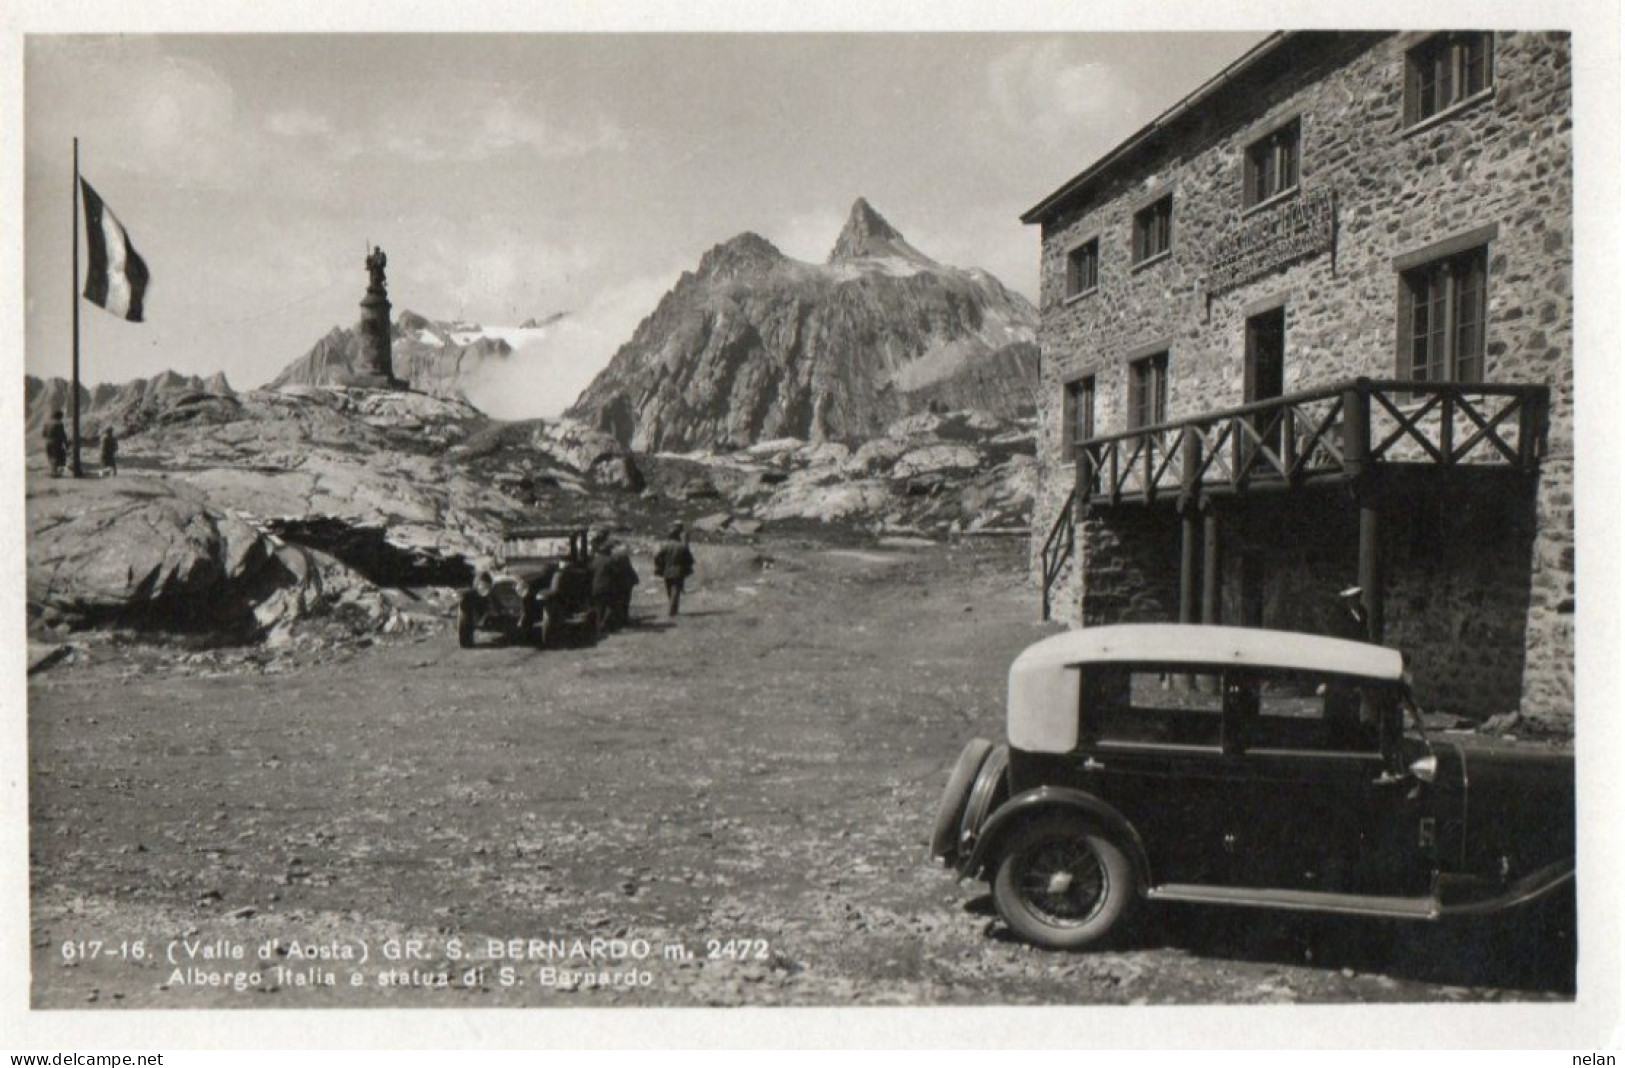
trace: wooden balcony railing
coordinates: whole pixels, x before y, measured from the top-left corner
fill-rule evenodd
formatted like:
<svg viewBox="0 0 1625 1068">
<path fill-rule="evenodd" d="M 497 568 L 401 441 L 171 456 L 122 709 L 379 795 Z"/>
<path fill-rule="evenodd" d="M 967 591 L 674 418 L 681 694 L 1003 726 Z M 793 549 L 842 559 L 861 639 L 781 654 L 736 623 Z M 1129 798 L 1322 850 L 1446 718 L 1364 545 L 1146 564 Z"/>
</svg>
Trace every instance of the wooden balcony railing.
<svg viewBox="0 0 1625 1068">
<path fill-rule="evenodd" d="M 1084 441 L 1076 447 L 1076 493 L 1086 503 L 1152 502 L 1160 499 L 1287 489 L 1314 482 L 1354 479 L 1375 464 L 1414 464 L 1450 467 L 1495 466 L 1534 471 L 1546 446 L 1548 391 L 1545 386 L 1432 383 L 1357 379 L 1340 384 Z"/>
</svg>

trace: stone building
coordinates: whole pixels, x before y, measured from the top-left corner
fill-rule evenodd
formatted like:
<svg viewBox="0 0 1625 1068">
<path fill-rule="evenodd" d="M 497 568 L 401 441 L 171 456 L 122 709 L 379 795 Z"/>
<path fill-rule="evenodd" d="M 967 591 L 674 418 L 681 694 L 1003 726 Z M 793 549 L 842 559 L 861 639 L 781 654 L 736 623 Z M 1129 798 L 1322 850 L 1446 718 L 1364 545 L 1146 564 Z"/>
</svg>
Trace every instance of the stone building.
<svg viewBox="0 0 1625 1068">
<path fill-rule="evenodd" d="M 1566 33 L 1291 33 L 1267 39 L 1028 211 L 1022 221 L 1042 226 L 1040 472 L 1032 561 L 1048 610 L 1076 625 L 1149 619 L 1224 623 L 1369 637 L 1407 652 L 1424 704 L 1483 717 L 1515 710 L 1560 730 L 1572 725 L 1574 634 L 1571 54 Z M 1364 621 L 1358 624 L 1338 595 L 1353 586 Z"/>
</svg>

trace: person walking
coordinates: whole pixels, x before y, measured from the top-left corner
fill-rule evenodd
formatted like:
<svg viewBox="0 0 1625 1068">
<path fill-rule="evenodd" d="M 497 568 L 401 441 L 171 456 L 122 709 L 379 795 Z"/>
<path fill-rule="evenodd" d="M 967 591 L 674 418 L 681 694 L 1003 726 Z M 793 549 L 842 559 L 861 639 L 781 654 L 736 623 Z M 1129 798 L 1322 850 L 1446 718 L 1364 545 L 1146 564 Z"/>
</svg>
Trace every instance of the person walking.
<svg viewBox="0 0 1625 1068">
<path fill-rule="evenodd" d="M 118 443 L 113 427 L 110 425 L 104 428 L 100 440 L 100 464 L 102 477 L 117 475 L 117 461 Z"/>
<path fill-rule="evenodd" d="M 44 432 L 46 450 L 52 477 L 59 477 L 63 469 L 67 466 L 69 442 L 63 420 L 63 411 L 57 410 L 53 414 Z"/>
<path fill-rule="evenodd" d="M 626 549 L 611 538 L 609 531 L 601 529 L 593 535 L 589 568 L 591 576 L 591 597 L 599 634 L 618 629 L 628 621 L 631 586 L 636 584 L 637 578 Z"/>
<path fill-rule="evenodd" d="M 675 617 L 678 613 L 686 579 L 694 570 L 694 557 L 687 543 L 683 526 L 680 522 L 673 525 L 666 540 L 657 552 L 654 561 L 655 571 L 664 579 L 668 602 L 668 616 Z"/>
</svg>

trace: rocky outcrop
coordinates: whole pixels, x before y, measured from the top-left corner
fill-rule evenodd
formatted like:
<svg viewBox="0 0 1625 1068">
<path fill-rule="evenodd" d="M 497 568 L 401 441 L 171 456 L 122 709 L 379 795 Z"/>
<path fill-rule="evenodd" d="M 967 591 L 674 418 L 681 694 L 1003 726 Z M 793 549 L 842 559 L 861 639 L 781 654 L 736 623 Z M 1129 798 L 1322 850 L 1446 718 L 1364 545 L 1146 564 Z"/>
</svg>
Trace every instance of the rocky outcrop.
<svg viewBox="0 0 1625 1068">
<path fill-rule="evenodd" d="M 737 533 L 759 529 L 763 521 L 837 523 L 877 531 L 901 530 L 932 535 L 1019 531 L 1024 534 L 1030 519 L 1036 472 L 1031 423 L 1012 424 L 979 410 L 906 416 L 855 450 L 841 443 L 778 439 L 735 451 L 655 455 L 641 459 L 652 488 L 680 510 L 710 509 L 701 528 Z"/>
<path fill-rule="evenodd" d="M 631 498 L 636 467 L 613 440 L 582 425 L 495 425 L 468 404 L 411 392 L 292 385 L 234 397 L 236 417 L 227 423 L 174 417 L 192 406 L 182 394 L 123 442 L 119 478 L 50 479 L 42 457 L 29 456 L 27 605 L 38 625 L 75 627 L 106 622 L 279 641 L 308 620 L 348 618 L 361 628 L 383 628 L 445 598 L 471 574 L 469 562 L 492 554 L 504 525 L 544 517 L 559 502 L 593 490 Z M 472 445 L 488 437 L 497 443 L 486 451 Z"/>
<path fill-rule="evenodd" d="M 976 403 L 1008 418 L 1032 411 L 1037 374 L 1036 310 L 987 272 L 943 266 L 914 248 L 865 201 L 858 200 L 825 265 L 792 260 L 759 235 L 744 233 L 706 253 L 694 272 L 685 273 L 568 412 L 641 452 L 738 446 L 776 437 L 855 441 L 875 435 L 905 413 Z"/>
<path fill-rule="evenodd" d="M 167 371 L 148 379 L 138 379 L 120 384 L 105 383 L 79 389 L 81 430 L 88 438 L 110 424 L 119 434 L 133 433 L 155 422 L 164 414 L 191 407 L 193 412 L 180 418 L 192 418 L 204 411 L 229 411 L 236 396 L 223 373 L 217 373 L 206 379 Z M 55 377 L 47 379 L 25 376 L 25 424 L 32 449 L 42 449 L 41 432 L 54 411 L 70 412 L 71 382 Z"/>
<path fill-rule="evenodd" d="M 154 478 L 130 477 L 113 480 L 50 480 L 28 495 L 26 507 L 29 543 L 27 574 L 29 608 L 39 615 L 92 620 L 130 615 L 166 615 L 176 630 L 214 627 L 246 608 L 241 593 L 275 554 L 275 547 L 252 526 L 208 503 L 202 493 L 183 484 Z"/>
</svg>

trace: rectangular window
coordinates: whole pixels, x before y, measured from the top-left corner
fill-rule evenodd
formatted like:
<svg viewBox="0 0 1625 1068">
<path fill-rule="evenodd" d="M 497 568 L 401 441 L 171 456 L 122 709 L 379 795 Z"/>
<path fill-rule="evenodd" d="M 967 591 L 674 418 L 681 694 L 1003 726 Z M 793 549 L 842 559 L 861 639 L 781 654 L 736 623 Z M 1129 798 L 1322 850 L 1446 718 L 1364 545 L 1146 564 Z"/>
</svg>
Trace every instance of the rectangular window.
<svg viewBox="0 0 1625 1068">
<path fill-rule="evenodd" d="M 1381 745 L 1383 724 L 1397 713 L 1397 693 L 1390 687 L 1371 681 L 1318 673 L 1272 670 L 1258 672 L 1249 679 L 1237 679 L 1238 687 L 1251 695 L 1243 704 L 1241 732 L 1246 750 L 1377 753 Z"/>
<path fill-rule="evenodd" d="M 1151 665 L 1092 665 L 1084 670 L 1082 686 L 1082 735 L 1087 743 L 1141 747 L 1198 747 L 1217 751 L 1222 741 L 1224 694 L 1217 673 L 1180 674 Z"/>
<path fill-rule="evenodd" d="M 1098 284 L 1098 260 L 1099 244 L 1098 239 L 1094 239 L 1070 250 L 1067 256 L 1066 294 L 1068 298 L 1085 294 L 1094 291 Z"/>
<path fill-rule="evenodd" d="M 1130 364 L 1128 416 L 1129 430 L 1161 424 L 1166 419 L 1167 374 L 1168 352 L 1161 352 L 1134 361 Z"/>
<path fill-rule="evenodd" d="M 1483 381 L 1486 343 L 1487 277 L 1487 247 L 1479 247 L 1408 270 L 1402 274 L 1401 310 L 1403 329 L 1400 376 L 1417 381 L 1470 383 Z"/>
<path fill-rule="evenodd" d="M 1405 106 L 1407 126 L 1423 121 L 1481 93 L 1493 84 L 1493 34 L 1486 32 L 1457 32 L 1434 35 L 1407 53 Z"/>
<path fill-rule="evenodd" d="M 1133 240 L 1132 259 L 1135 264 L 1143 263 L 1169 252 L 1171 247 L 1173 198 L 1171 193 L 1136 213 L 1133 220 Z"/>
<path fill-rule="evenodd" d="M 1092 375 L 1065 383 L 1063 398 L 1063 447 L 1069 451 L 1078 444 L 1094 437 L 1095 380 Z"/>
<path fill-rule="evenodd" d="M 1299 180 L 1299 121 L 1293 120 L 1249 146 L 1245 158 L 1244 207 L 1251 207 L 1295 189 Z"/>
</svg>

